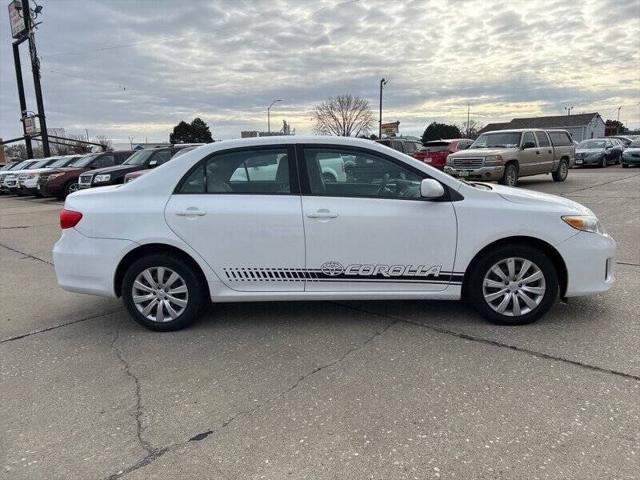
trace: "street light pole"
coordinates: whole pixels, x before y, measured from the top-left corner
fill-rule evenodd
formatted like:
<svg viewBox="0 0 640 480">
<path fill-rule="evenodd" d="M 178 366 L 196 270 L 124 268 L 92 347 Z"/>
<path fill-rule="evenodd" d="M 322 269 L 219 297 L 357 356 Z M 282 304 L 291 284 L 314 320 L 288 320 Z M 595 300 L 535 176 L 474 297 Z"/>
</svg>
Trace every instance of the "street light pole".
<svg viewBox="0 0 640 480">
<path fill-rule="evenodd" d="M 275 103 L 282 102 L 282 100 L 280 99 L 276 99 L 269 105 L 267 110 L 268 116 L 268 133 L 270 133 L 270 110 Z"/>
<path fill-rule="evenodd" d="M 380 81 L 379 100 L 379 133 L 378 138 L 381 138 L 382 134 L 382 127 L 381 129 L 382 121 L 382 102 L 383 86 L 385 86 L 388 82 L 389 81 L 384 78 L 383 77 Z"/>
</svg>

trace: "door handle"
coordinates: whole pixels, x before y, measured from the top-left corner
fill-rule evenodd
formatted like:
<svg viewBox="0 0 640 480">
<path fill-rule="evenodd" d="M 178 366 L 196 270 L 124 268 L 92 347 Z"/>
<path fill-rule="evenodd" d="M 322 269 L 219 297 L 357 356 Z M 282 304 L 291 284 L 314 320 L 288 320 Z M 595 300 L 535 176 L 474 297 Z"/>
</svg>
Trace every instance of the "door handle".
<svg viewBox="0 0 640 480">
<path fill-rule="evenodd" d="M 308 218 L 327 219 L 334 218 L 338 217 L 338 213 L 332 212 L 327 209 L 320 209 L 313 213 L 308 213 L 307 216 Z"/>
<path fill-rule="evenodd" d="M 536 152 L 537 155 L 540 155 L 540 151 L 538 149 Z"/>
<path fill-rule="evenodd" d="M 195 207 L 190 207 L 185 210 L 175 212 L 176 215 L 181 216 L 189 217 L 196 216 L 202 216 L 206 215 L 206 212 Z"/>
</svg>

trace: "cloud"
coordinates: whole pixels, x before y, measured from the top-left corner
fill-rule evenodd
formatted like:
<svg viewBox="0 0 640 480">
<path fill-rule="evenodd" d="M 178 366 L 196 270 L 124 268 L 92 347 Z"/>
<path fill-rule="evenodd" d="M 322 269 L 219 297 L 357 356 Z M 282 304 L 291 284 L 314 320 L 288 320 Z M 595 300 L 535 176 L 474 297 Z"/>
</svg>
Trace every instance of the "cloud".
<svg viewBox="0 0 640 480">
<path fill-rule="evenodd" d="M 394 2 L 371 0 L 299 2 L 279 0 L 192 2 L 125 0 L 98 1 L 44 0 L 43 22 L 37 34 L 49 126 L 80 132 L 87 127 L 92 135 L 102 134 L 121 140 L 130 136 L 166 140 L 172 125 L 183 119 L 189 121 L 197 115 L 208 121 L 216 138 L 236 138 L 241 130 L 266 128 L 266 107 L 275 97 L 284 99 L 272 110 L 272 123 L 286 118 L 301 134 L 311 132 L 310 112 L 315 103 L 344 92 L 365 96 L 376 110 L 380 77 L 391 78 L 384 92 L 385 120 L 400 120 L 403 134 L 417 134 L 431 121 L 465 122 L 468 102 L 474 119 L 482 123 L 538 114 L 563 114 L 563 106 L 576 105 L 574 112 L 597 111 L 611 119 L 622 104 L 621 119 L 628 125 L 640 127 L 640 13 L 637 1 L 589 0 L 572 5 L 563 0 L 541 2 L 467 0 L 453 4 L 444 0 Z M 0 10 L 0 129 L 4 138 L 20 135 L 19 112 L 6 10 Z M 23 63 L 30 110 L 35 110 L 26 53 L 23 45 Z"/>
</svg>

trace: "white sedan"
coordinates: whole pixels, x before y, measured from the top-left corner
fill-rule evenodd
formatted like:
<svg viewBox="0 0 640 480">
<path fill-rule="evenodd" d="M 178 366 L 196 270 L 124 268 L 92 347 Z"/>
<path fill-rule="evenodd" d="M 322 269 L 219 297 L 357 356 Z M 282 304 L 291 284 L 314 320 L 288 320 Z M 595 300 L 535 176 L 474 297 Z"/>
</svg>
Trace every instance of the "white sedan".
<svg viewBox="0 0 640 480">
<path fill-rule="evenodd" d="M 459 181 L 402 153 L 370 141 L 347 138 L 287 136 L 220 142 L 202 146 L 184 155 L 181 162 L 169 162 L 128 184 L 87 190 L 69 195 L 60 216 L 63 232 L 53 251 L 58 283 L 68 291 L 122 298 L 134 320 L 154 330 L 175 330 L 193 322 L 209 302 L 296 300 L 467 299 L 487 320 L 499 324 L 527 324 L 543 316 L 558 298 L 591 295 L 608 290 L 614 282 L 613 268 L 616 245 L 589 209 L 565 198 L 501 186 Z M 349 158 L 347 173 L 328 180 L 323 173 L 323 158 Z M 270 166 L 257 177 L 249 169 L 257 164 Z"/>
</svg>

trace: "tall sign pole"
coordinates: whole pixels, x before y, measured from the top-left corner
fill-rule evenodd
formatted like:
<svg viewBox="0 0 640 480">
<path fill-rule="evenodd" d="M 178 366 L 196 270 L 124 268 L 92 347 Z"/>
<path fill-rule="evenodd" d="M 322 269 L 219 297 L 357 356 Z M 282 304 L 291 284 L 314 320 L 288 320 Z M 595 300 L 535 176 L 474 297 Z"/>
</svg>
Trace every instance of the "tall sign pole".
<svg viewBox="0 0 640 480">
<path fill-rule="evenodd" d="M 14 64 L 15 66 L 21 116 L 23 131 L 25 142 L 27 158 L 33 158 L 33 151 L 30 134 L 26 130 L 26 126 L 24 120 L 27 114 L 26 100 L 24 90 L 19 49 L 19 44 L 14 42 L 13 47 Z"/>
</svg>

